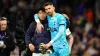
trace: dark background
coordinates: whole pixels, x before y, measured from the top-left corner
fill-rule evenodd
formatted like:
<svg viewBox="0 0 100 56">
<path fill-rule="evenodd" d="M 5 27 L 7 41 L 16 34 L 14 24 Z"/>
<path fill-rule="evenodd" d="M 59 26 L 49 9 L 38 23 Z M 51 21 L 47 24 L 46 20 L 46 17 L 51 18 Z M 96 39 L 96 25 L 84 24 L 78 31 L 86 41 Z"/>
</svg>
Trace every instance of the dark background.
<svg viewBox="0 0 100 56">
<path fill-rule="evenodd" d="M 12 34 L 17 35 L 13 33 L 16 32 L 16 26 L 18 26 L 18 24 L 22 25 L 18 27 L 21 27 L 24 31 L 25 33 L 27 29 L 28 28 L 30 23 L 33 21 L 34 21 L 33 16 L 36 12 L 38 8 L 39 9 L 45 2 L 50 1 L 54 3 L 56 7 L 56 11 L 58 12 L 67 14 L 70 19 L 70 29 L 72 33 L 74 38 L 74 42 L 71 53 L 71 56 L 83 56 L 81 55 L 88 56 L 100 56 L 100 0 L 0 0 L 0 16 L 2 17 L 6 17 L 8 21 L 8 24 L 9 28 L 12 32 Z"/>
</svg>

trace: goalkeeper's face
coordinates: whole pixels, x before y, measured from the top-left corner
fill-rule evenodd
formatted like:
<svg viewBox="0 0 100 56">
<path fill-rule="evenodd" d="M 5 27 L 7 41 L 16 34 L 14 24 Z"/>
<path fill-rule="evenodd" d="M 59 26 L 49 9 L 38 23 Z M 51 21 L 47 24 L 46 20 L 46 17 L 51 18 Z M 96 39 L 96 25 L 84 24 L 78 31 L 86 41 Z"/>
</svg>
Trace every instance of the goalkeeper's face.
<svg viewBox="0 0 100 56">
<path fill-rule="evenodd" d="M 48 5 L 44 7 L 47 14 L 49 15 L 53 15 L 54 10 L 55 12 L 55 7 L 52 5 Z"/>
</svg>

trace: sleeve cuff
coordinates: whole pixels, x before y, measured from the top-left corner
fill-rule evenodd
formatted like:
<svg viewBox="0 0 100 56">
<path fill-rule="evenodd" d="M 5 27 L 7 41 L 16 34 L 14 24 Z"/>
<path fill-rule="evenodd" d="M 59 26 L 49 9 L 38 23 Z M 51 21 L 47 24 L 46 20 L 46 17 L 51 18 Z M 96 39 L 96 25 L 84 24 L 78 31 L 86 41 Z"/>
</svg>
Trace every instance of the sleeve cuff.
<svg viewBox="0 0 100 56">
<path fill-rule="evenodd" d="M 66 34 L 67 36 L 71 34 L 70 30 L 69 29 L 68 27 L 66 30 Z"/>
<path fill-rule="evenodd" d="M 54 41 L 52 40 L 50 41 L 51 45 Z"/>
</svg>

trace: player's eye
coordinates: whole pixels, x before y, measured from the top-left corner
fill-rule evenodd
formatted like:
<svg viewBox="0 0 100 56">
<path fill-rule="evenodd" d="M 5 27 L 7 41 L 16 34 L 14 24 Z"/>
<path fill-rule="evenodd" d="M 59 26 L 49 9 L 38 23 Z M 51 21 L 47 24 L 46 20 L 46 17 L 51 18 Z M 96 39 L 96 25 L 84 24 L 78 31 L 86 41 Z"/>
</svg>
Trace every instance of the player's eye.
<svg viewBox="0 0 100 56">
<path fill-rule="evenodd" d="M 49 9 L 44 9 L 47 10 Z"/>
<path fill-rule="evenodd" d="M 48 9 L 50 9 L 49 7 Z"/>
</svg>

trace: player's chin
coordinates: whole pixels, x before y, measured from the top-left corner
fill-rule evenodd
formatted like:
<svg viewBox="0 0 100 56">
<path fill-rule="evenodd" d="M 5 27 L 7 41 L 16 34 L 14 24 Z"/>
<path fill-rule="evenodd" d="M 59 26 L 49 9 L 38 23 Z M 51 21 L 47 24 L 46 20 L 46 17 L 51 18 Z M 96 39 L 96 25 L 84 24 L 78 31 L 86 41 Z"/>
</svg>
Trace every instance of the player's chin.
<svg viewBox="0 0 100 56">
<path fill-rule="evenodd" d="M 51 13 L 46 13 L 49 15 L 51 15 Z"/>
</svg>

